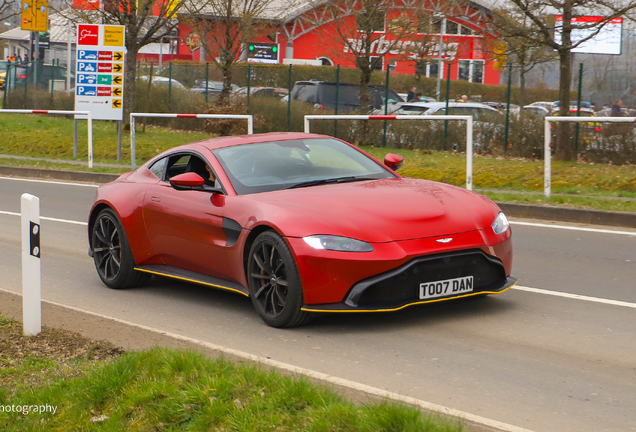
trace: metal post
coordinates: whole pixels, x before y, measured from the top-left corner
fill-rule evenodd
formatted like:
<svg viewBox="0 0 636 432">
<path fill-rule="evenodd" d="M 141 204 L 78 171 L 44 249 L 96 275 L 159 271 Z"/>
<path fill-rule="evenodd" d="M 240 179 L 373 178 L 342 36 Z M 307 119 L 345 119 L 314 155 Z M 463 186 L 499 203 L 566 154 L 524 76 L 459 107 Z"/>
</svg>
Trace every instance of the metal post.
<svg viewBox="0 0 636 432">
<path fill-rule="evenodd" d="M 88 112 L 87 117 L 88 139 L 88 167 L 92 169 L 93 167 L 93 136 L 92 131 L 93 133 L 92 124 L 92 117 L 90 112 Z"/>
<path fill-rule="evenodd" d="M 288 85 L 287 118 L 287 131 L 291 131 L 291 102 L 292 80 L 292 64 L 290 64 L 289 67 Z"/>
<path fill-rule="evenodd" d="M 449 62 L 448 67 L 447 79 L 446 88 L 446 102 L 445 115 L 449 115 L 449 108 L 450 86 L 450 77 L 451 65 Z M 444 131 L 444 140 L 443 149 L 445 152 L 447 148 L 448 128 L 448 120 L 445 120 Z"/>
<path fill-rule="evenodd" d="M 444 34 L 446 30 L 446 18 L 442 18 L 440 29 L 440 34 L 438 48 L 438 72 L 436 92 L 436 96 L 438 101 L 440 100 L 441 96 L 441 81 L 443 73 L 442 60 L 443 44 L 443 40 Z"/>
<path fill-rule="evenodd" d="M 163 53 L 163 38 L 161 38 L 160 40 L 159 63 L 159 69 L 163 68 L 162 67 Z"/>
<path fill-rule="evenodd" d="M 253 118 L 254 117 L 250 116 L 247 118 L 248 124 L 248 134 L 253 134 Z"/>
<path fill-rule="evenodd" d="M 73 143 L 74 145 L 73 156 L 75 158 L 77 158 L 78 140 L 78 121 L 77 117 L 75 117 L 74 122 L 74 139 Z"/>
<path fill-rule="evenodd" d="M 37 90 L 38 79 L 38 75 L 39 53 L 39 32 L 33 32 L 35 36 L 34 37 L 35 42 L 34 55 L 34 60 L 35 64 L 34 71 L 34 86 L 35 84 Z"/>
<path fill-rule="evenodd" d="M 338 115 L 339 96 L 339 92 L 340 70 L 340 65 L 337 65 L 336 76 L 336 81 L 335 102 L 335 115 Z M 337 133 L 338 119 L 334 120 L 334 137 L 337 136 Z"/>
<path fill-rule="evenodd" d="M 3 109 L 7 109 L 7 94 L 11 84 L 11 61 L 7 61 L 7 70 L 4 84 L 3 97 Z"/>
<path fill-rule="evenodd" d="M 67 25 L 67 57 L 66 80 L 66 89 L 67 91 L 71 89 L 71 77 L 72 69 L 71 71 L 72 63 L 72 25 L 71 20 L 68 20 Z"/>
<path fill-rule="evenodd" d="M 135 160 L 136 156 L 135 149 L 135 118 L 133 114 L 131 112 L 130 116 L 130 120 L 131 152 L 131 166 L 132 170 L 136 170 L 136 164 Z"/>
<path fill-rule="evenodd" d="M 171 106 L 171 101 L 172 75 L 172 62 L 170 62 L 169 65 L 169 74 L 168 93 L 168 110 L 171 111 L 172 111 Z"/>
<path fill-rule="evenodd" d="M 118 144 L 117 161 L 121 161 L 122 145 L 122 130 L 123 120 L 118 120 Z"/>
<path fill-rule="evenodd" d="M 550 198 L 551 192 L 551 129 L 549 120 L 546 118 L 544 126 L 544 194 L 546 198 Z"/>
<path fill-rule="evenodd" d="M 508 73 L 507 98 L 506 113 L 506 118 L 504 142 L 503 152 L 505 156 L 506 154 L 508 145 L 509 127 L 510 108 L 511 90 L 512 65 L 512 63 L 509 64 Z"/>
<path fill-rule="evenodd" d="M 205 98 L 205 102 L 208 103 L 208 95 L 209 77 L 209 62 L 206 62 L 206 79 Z"/>
<path fill-rule="evenodd" d="M 38 335 L 41 331 L 41 277 L 40 246 L 40 201 L 38 197 L 26 193 L 21 196 L 21 220 L 22 242 L 22 284 L 23 306 L 23 334 L 29 336 Z"/>
<path fill-rule="evenodd" d="M 467 160 L 466 177 L 466 186 L 467 190 L 472 191 L 473 181 L 473 117 L 471 116 L 467 121 L 466 156 Z"/>
<path fill-rule="evenodd" d="M 250 87 L 251 77 L 251 63 L 248 63 L 247 82 L 247 104 L 249 110 Z"/>
<path fill-rule="evenodd" d="M 389 83 L 390 73 L 388 65 L 387 66 L 386 76 L 385 89 L 385 98 L 384 115 L 388 115 L 388 103 Z M 387 120 L 384 120 L 383 131 L 383 147 L 386 147 L 386 142 L 387 124 Z"/>
<path fill-rule="evenodd" d="M 580 115 L 581 101 L 582 83 L 583 67 L 583 63 L 580 63 L 579 68 L 578 96 L 577 97 L 577 117 L 581 116 Z M 579 127 L 580 123 L 576 121 L 575 132 L 575 158 L 578 159 L 579 134 Z"/>
</svg>

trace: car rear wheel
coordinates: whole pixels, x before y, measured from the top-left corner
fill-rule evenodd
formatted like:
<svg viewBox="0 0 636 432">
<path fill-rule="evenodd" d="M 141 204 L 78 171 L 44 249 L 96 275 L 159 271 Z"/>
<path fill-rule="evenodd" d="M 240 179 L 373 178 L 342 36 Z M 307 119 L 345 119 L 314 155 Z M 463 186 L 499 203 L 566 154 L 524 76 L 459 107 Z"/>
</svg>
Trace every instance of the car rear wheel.
<svg viewBox="0 0 636 432">
<path fill-rule="evenodd" d="M 97 272 L 104 284 L 113 289 L 123 289 L 141 285 L 148 281 L 152 275 L 134 270 L 135 262 L 124 230 L 116 214 L 110 209 L 104 209 L 99 213 L 91 232 L 91 242 L 94 261 Z"/>
<path fill-rule="evenodd" d="M 273 231 L 267 231 L 260 234 L 255 240 L 250 249 L 247 266 L 247 276 L 251 298 L 256 310 L 265 323 L 271 326 L 280 328 L 297 326 L 307 323 L 311 318 L 310 314 L 301 310 L 303 303 L 303 294 L 299 275 L 293 257 L 289 248 L 282 237 Z"/>
</svg>

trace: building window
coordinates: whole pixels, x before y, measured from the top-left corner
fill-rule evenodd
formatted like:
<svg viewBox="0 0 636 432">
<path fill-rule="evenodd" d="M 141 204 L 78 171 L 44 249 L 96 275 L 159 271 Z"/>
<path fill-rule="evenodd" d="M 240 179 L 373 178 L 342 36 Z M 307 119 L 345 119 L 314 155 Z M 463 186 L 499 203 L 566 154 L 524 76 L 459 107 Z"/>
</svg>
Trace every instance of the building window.
<svg viewBox="0 0 636 432">
<path fill-rule="evenodd" d="M 483 83 L 484 67 L 484 60 L 459 60 L 458 65 L 458 80 L 462 80 L 471 82 L 476 83 Z"/>
<path fill-rule="evenodd" d="M 370 62 L 372 66 L 375 60 L 377 62 L 373 68 L 373 70 L 380 71 L 382 71 L 383 70 L 384 58 L 380 59 L 379 57 L 375 56 L 371 56 L 370 58 Z"/>
<path fill-rule="evenodd" d="M 384 32 L 385 30 L 386 12 L 379 10 L 371 10 L 363 13 L 359 13 L 356 17 L 358 31 Z"/>
<path fill-rule="evenodd" d="M 445 34 L 451 35 L 455 35 L 460 33 L 459 32 L 460 25 L 452 21 L 448 20 L 446 20 L 446 30 Z"/>
<path fill-rule="evenodd" d="M 438 74 L 439 67 L 438 62 L 419 61 L 416 65 L 416 68 L 419 75 L 431 78 L 437 78 Z"/>
</svg>

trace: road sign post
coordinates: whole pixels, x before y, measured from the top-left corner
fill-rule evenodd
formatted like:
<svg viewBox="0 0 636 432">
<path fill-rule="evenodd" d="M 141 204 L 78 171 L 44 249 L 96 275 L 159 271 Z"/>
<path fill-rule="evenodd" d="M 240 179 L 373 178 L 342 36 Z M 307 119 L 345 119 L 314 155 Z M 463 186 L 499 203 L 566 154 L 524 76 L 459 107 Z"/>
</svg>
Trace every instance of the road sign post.
<svg viewBox="0 0 636 432">
<path fill-rule="evenodd" d="M 41 331 L 41 298 L 40 227 L 40 205 L 39 198 L 26 193 L 21 196 L 21 220 L 22 242 L 22 285 L 23 307 L 23 334 L 29 336 L 38 335 Z"/>
<path fill-rule="evenodd" d="M 75 106 L 76 110 L 90 111 L 93 119 L 104 120 L 123 120 L 123 102 L 125 57 L 125 27 L 114 25 L 97 25 L 79 24 L 77 32 L 76 83 Z"/>
</svg>

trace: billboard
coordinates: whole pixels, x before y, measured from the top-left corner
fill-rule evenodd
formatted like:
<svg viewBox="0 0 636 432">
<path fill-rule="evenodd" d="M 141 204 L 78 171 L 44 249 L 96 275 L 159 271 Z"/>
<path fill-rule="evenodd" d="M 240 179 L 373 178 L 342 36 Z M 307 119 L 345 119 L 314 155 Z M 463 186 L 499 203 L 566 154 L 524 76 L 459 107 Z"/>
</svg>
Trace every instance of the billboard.
<svg viewBox="0 0 636 432">
<path fill-rule="evenodd" d="M 621 55 L 621 40 L 623 19 L 619 17 L 611 20 L 593 37 L 582 43 L 570 52 L 576 53 Z M 573 27 L 571 35 L 571 40 L 573 44 L 588 37 L 597 31 L 597 27 L 593 23 L 600 23 L 607 18 L 598 16 L 584 16 L 580 17 L 572 17 L 571 22 Z M 555 33 L 554 38 L 556 43 L 561 44 L 561 30 L 563 26 L 563 15 L 555 15 Z M 575 28 L 577 25 L 592 26 L 588 28 Z"/>
<path fill-rule="evenodd" d="M 48 0 L 23 0 L 21 7 L 21 29 L 27 31 L 47 32 L 48 26 Z"/>
<path fill-rule="evenodd" d="M 77 34 L 76 69 L 75 110 L 80 111 L 90 111 L 93 119 L 108 120 L 123 120 L 123 98 L 125 47 L 125 26 L 109 25 L 79 24 Z"/>
<path fill-rule="evenodd" d="M 278 64 L 278 44 L 272 43 L 252 42 L 247 43 L 247 61 L 255 63 L 265 63 Z"/>
</svg>

